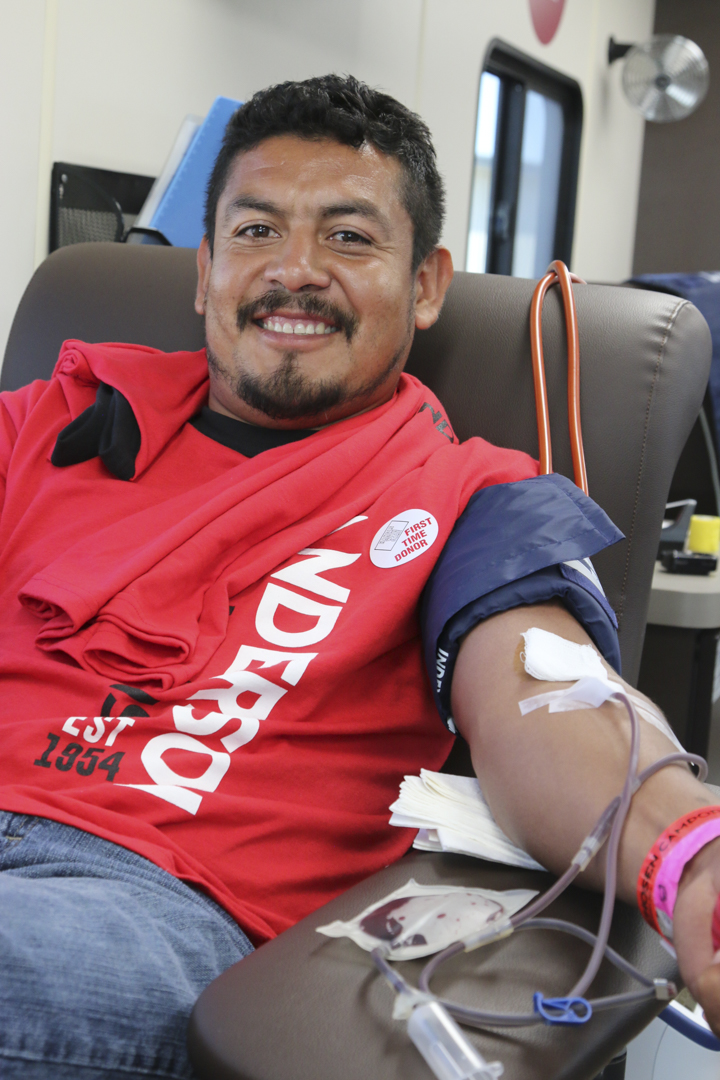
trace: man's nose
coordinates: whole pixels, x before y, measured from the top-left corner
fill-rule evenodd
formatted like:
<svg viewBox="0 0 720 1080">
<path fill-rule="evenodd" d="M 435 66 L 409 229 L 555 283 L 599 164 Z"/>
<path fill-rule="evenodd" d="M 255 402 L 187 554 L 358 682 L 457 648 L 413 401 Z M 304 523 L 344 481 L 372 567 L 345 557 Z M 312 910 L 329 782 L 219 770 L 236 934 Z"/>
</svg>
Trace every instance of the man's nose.
<svg viewBox="0 0 720 1080">
<path fill-rule="evenodd" d="M 329 287 L 332 278 L 325 265 L 324 252 L 316 237 L 308 231 L 302 230 L 290 234 L 278 245 L 273 247 L 270 259 L 265 270 L 265 278 L 268 283 L 281 286 L 290 291 L 321 289 Z"/>
</svg>

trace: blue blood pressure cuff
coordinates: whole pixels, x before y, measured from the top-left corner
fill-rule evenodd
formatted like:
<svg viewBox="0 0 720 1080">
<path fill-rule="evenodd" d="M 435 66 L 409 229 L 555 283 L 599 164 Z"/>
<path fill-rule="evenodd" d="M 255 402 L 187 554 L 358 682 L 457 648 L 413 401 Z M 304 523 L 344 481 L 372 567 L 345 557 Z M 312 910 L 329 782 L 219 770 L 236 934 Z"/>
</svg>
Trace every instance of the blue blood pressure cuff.
<svg viewBox="0 0 720 1080">
<path fill-rule="evenodd" d="M 511 608 L 559 598 L 584 628 L 607 661 L 619 672 L 620 660 L 616 618 L 588 557 L 624 538 L 602 509 L 563 475 L 552 474 L 518 482 L 491 486 L 475 493 L 454 528 L 424 590 L 420 613 L 426 663 L 439 712 L 447 726 L 454 732 L 450 706 L 450 690 L 455 663 L 463 636 L 486 617 Z"/>
</svg>

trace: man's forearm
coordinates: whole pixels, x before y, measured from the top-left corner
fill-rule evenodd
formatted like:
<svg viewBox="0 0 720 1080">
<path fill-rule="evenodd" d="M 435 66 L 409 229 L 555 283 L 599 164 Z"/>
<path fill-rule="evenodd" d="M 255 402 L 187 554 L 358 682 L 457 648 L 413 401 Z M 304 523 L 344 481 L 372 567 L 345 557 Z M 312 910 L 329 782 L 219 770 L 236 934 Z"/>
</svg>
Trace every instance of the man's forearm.
<svg viewBox="0 0 720 1080">
<path fill-rule="evenodd" d="M 609 702 L 599 708 L 550 714 L 546 708 L 521 716 L 518 701 L 567 684 L 540 682 L 526 674 L 520 656 L 523 644 L 522 633 L 534 625 L 583 644 L 590 642 L 584 631 L 561 604 L 517 608 L 488 619 L 469 634 L 460 651 L 453 679 L 453 714 L 457 727 L 470 744 L 474 767 L 497 821 L 512 839 L 555 873 L 562 872 L 608 803 L 620 792 L 627 772 L 631 728 L 625 707 Z M 633 800 L 620 847 L 618 895 L 632 903 L 638 874 L 646 853 L 666 826 L 691 809 L 713 802 L 710 795 L 684 765 L 667 767 L 644 784 Z M 675 750 L 669 740 L 645 721 L 641 721 L 641 768 Z M 605 861 L 600 855 L 580 877 L 579 883 L 602 888 Z"/>
</svg>

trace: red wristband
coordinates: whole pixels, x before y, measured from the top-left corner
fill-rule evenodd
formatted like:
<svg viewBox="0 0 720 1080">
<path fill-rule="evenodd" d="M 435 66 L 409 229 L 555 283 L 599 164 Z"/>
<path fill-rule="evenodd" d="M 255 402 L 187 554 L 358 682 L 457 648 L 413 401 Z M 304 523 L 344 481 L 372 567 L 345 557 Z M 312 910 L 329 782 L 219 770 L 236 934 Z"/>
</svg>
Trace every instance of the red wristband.
<svg viewBox="0 0 720 1080">
<path fill-rule="evenodd" d="M 713 819 L 720 818 L 720 806 L 709 806 L 694 810 L 680 818 L 664 831 L 649 851 L 641 867 L 637 885 L 637 901 L 640 912 L 647 923 L 657 932 L 661 933 L 654 902 L 654 887 L 657 874 L 664 858 L 676 845 L 681 840 L 696 828 Z"/>
</svg>

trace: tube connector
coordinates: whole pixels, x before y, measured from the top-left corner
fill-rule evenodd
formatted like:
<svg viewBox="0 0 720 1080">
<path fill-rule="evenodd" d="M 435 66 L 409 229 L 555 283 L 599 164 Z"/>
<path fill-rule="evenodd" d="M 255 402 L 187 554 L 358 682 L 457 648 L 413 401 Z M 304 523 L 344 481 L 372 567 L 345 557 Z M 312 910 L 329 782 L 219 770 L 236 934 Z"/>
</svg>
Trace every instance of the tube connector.
<svg viewBox="0 0 720 1080">
<path fill-rule="evenodd" d="M 438 1080 L 496 1080 L 502 1075 L 504 1068 L 501 1062 L 487 1062 L 469 1041 L 438 1000 L 417 1005 L 408 1021 L 408 1035 Z"/>
<path fill-rule="evenodd" d="M 514 927 L 510 919 L 507 918 L 468 936 L 462 940 L 465 952 L 469 952 L 484 945 L 490 944 L 509 936 L 514 931 Z"/>
<path fill-rule="evenodd" d="M 585 870 L 605 841 L 605 836 L 599 838 L 591 834 L 583 841 L 582 845 L 572 860 L 571 865 L 578 865 L 580 873 Z"/>
<path fill-rule="evenodd" d="M 678 993 L 677 988 L 674 983 L 666 979 L 661 978 L 657 978 L 652 981 L 655 989 L 655 996 L 657 1000 L 666 1001 L 673 999 Z"/>
<path fill-rule="evenodd" d="M 415 1009 L 425 1004 L 430 1003 L 436 1000 L 434 995 L 416 989 L 408 986 L 407 989 L 397 993 L 394 1001 L 392 1017 L 396 1020 L 401 1019 L 408 1020 Z"/>
</svg>

